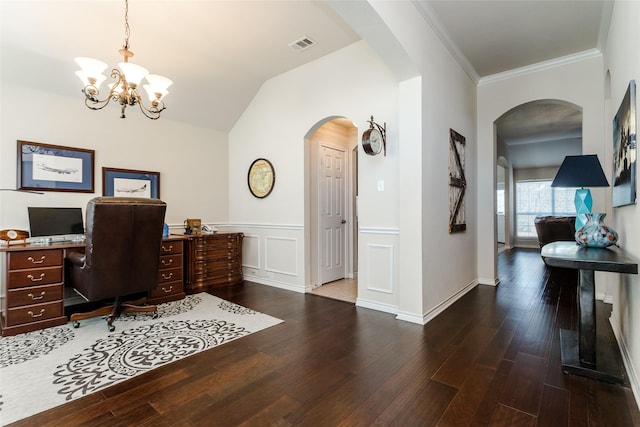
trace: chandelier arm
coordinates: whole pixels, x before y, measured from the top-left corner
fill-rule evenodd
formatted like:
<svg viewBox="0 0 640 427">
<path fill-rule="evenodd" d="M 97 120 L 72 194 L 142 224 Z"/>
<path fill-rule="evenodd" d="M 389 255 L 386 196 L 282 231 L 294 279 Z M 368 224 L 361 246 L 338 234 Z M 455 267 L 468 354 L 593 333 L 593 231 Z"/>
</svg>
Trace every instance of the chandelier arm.
<svg viewBox="0 0 640 427">
<path fill-rule="evenodd" d="M 130 105 L 134 105 L 137 103 L 145 116 L 153 120 L 157 120 L 160 116 L 160 114 L 165 108 L 164 103 L 159 100 L 154 101 L 150 107 L 145 106 L 142 100 L 142 97 L 137 89 L 132 90 L 132 95 Z"/>
<path fill-rule="evenodd" d="M 143 114 L 148 118 L 154 120 L 158 120 L 156 119 L 160 118 L 160 114 L 162 110 L 158 111 L 153 108 L 153 107 L 150 109 L 146 107 L 141 103 L 143 102 L 139 102 L 138 104 Z"/>
<path fill-rule="evenodd" d="M 108 98 L 103 100 L 92 99 L 88 94 L 85 99 L 85 106 L 92 110 L 100 110 L 104 108 L 108 105 L 111 100 L 111 97 Z"/>
</svg>

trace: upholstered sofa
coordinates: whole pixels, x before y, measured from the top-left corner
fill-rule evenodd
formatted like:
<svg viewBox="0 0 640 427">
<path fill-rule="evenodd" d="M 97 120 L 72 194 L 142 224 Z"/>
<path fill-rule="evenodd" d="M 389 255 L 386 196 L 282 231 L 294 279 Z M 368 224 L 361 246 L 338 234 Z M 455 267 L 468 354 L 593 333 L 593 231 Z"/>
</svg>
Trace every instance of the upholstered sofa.
<svg viewBox="0 0 640 427">
<path fill-rule="evenodd" d="M 537 216 L 534 221 L 538 237 L 538 241 L 541 248 L 545 244 L 557 241 L 575 241 L 575 216 Z"/>
</svg>

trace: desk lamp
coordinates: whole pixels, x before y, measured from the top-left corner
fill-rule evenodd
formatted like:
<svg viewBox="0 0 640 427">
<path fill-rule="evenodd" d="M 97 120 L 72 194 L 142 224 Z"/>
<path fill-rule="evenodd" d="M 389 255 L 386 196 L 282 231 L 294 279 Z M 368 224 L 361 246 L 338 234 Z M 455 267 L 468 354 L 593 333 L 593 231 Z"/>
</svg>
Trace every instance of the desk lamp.
<svg viewBox="0 0 640 427">
<path fill-rule="evenodd" d="M 576 191 L 574 201 L 576 209 L 576 218 L 575 227 L 576 231 L 584 226 L 587 220 L 585 213 L 591 213 L 592 205 L 592 197 L 589 189 L 583 187 L 608 187 L 609 184 L 598 159 L 596 155 L 580 155 L 576 156 L 566 156 L 557 173 L 550 187 L 579 187 Z"/>
</svg>

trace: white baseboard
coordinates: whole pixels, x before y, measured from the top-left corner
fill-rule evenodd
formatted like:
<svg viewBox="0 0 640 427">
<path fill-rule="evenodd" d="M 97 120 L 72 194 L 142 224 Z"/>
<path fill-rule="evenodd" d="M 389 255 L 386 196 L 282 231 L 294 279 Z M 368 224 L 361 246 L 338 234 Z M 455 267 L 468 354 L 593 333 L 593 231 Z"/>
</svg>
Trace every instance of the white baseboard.
<svg viewBox="0 0 640 427">
<path fill-rule="evenodd" d="M 431 310 L 423 315 L 422 324 L 426 324 L 449 307 L 459 299 L 479 284 L 478 280 L 474 280 L 447 299 L 442 302 L 435 307 Z"/>
<path fill-rule="evenodd" d="M 311 290 L 311 288 L 307 289 L 303 287 L 283 282 L 281 282 L 271 279 L 261 278 L 254 276 L 248 276 L 250 277 L 245 276 L 245 281 L 261 284 L 299 293 L 305 293 Z"/>
<path fill-rule="evenodd" d="M 398 312 L 396 318 L 399 320 L 418 324 L 423 325 L 426 323 L 424 316 L 421 316 L 417 314 L 406 312 Z"/>
<path fill-rule="evenodd" d="M 640 382 L 632 361 L 628 347 L 623 335 L 614 325 L 618 324 L 615 317 L 615 312 L 612 312 L 609 321 L 620 350 L 623 361 L 629 380 L 631 388 L 636 403 L 640 408 Z"/>
<path fill-rule="evenodd" d="M 415 313 L 400 311 L 397 306 L 394 306 L 357 298 L 356 302 L 356 306 L 367 308 L 396 315 L 396 319 L 417 324 L 424 325 L 430 321 L 445 310 L 463 296 L 474 288 L 479 284 L 477 280 L 474 280 L 463 288 L 428 312 L 422 315 Z"/>
<path fill-rule="evenodd" d="M 499 278 L 490 279 L 488 278 L 477 278 L 476 280 L 476 284 L 479 284 L 491 286 L 497 286 L 499 283 Z"/>
<path fill-rule="evenodd" d="M 357 298 L 355 305 L 361 307 L 392 314 L 397 314 L 399 307 L 367 300 L 361 298 Z"/>
</svg>

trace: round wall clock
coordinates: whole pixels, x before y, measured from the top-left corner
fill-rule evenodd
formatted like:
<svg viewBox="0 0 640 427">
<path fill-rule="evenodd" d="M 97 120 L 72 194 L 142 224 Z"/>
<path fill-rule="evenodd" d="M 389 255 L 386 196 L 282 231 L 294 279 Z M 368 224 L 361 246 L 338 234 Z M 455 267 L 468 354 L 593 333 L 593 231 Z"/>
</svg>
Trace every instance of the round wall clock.
<svg viewBox="0 0 640 427">
<path fill-rule="evenodd" d="M 273 189 L 275 182 L 275 172 L 272 164 L 267 159 L 259 158 L 254 161 L 251 165 L 248 172 L 248 185 L 251 192 L 256 198 L 264 198 L 268 196 Z"/>
<path fill-rule="evenodd" d="M 362 145 L 364 150 L 366 154 L 373 155 L 377 155 L 382 151 L 383 145 L 383 140 L 381 132 L 375 128 L 370 128 L 363 133 L 362 140 Z"/>
</svg>

